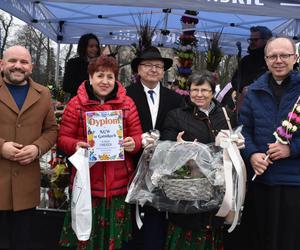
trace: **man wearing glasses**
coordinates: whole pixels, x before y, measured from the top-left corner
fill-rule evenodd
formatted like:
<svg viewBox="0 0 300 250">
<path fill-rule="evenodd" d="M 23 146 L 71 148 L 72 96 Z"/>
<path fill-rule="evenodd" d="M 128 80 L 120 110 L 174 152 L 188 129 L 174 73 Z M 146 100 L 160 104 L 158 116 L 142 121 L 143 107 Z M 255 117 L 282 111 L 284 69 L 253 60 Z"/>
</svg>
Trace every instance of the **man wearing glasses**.
<svg viewBox="0 0 300 250">
<path fill-rule="evenodd" d="M 272 32 L 268 28 L 264 26 L 254 26 L 250 28 L 250 38 L 247 39 L 249 43 L 248 52 L 249 54 L 242 58 L 242 60 L 238 63 L 238 67 L 231 80 L 232 88 L 225 97 L 224 101 L 231 106 L 232 98 L 235 103 L 236 96 L 243 92 L 244 88 L 252 83 L 261 75 L 267 71 L 267 67 L 264 58 L 264 49 L 267 42 L 272 36 Z M 238 103 L 238 109 L 241 104 L 242 103 Z M 238 99 L 241 101 L 242 97 Z"/>
<path fill-rule="evenodd" d="M 169 111 L 179 107 L 183 104 L 183 99 L 180 95 L 165 87 L 160 83 L 163 78 L 165 71 L 172 67 L 173 61 L 172 59 L 162 57 L 159 51 L 156 47 L 149 47 L 138 57 L 134 59 L 131 64 L 132 71 L 138 75 L 138 81 L 127 87 L 127 95 L 133 99 L 136 105 L 139 115 L 142 127 L 144 133 L 154 129 L 161 131 L 166 116 Z M 132 250 L 139 249 L 148 250 L 163 250 L 166 233 L 166 226 L 167 226 L 165 213 L 159 212 L 153 208 L 149 207 L 144 207 L 141 214 L 142 216 L 143 226 L 140 231 L 136 230 L 133 233 L 133 240 L 129 243 L 131 247 L 125 248 Z M 140 249 L 140 241 L 143 241 L 143 245 Z M 135 220 L 132 226 L 136 228 Z M 138 161 L 136 158 L 136 165 Z"/>
<path fill-rule="evenodd" d="M 294 41 L 288 38 L 271 38 L 267 43 L 265 49 L 265 61 L 270 72 L 265 73 L 248 88 L 240 114 L 240 121 L 243 125 L 242 132 L 245 138 L 244 160 L 248 163 L 249 176 L 258 175 L 252 185 L 252 191 L 246 195 L 253 197 L 244 205 L 252 208 L 254 213 L 253 220 L 253 228 L 248 228 L 247 232 L 248 244 L 251 250 L 261 249 L 268 250 L 292 250 L 299 249 L 298 233 L 300 229 L 300 201 L 297 197 L 300 197 L 300 133 L 296 131 L 287 145 L 276 141 L 273 134 L 276 129 L 288 115 L 300 95 L 300 74 L 292 69 L 297 60 L 296 49 Z"/>
</svg>

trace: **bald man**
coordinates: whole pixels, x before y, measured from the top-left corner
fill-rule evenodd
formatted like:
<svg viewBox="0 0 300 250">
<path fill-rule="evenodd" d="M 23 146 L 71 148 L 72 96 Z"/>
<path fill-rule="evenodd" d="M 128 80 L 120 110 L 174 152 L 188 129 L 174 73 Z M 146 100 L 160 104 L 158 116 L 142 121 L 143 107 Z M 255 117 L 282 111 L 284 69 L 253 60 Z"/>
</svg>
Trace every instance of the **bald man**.
<svg viewBox="0 0 300 250">
<path fill-rule="evenodd" d="M 0 227 L 6 229 L 7 233 L 5 240 L 3 234 L 0 235 L 0 242 L 9 242 L 9 249 L 16 250 L 23 249 L 21 250 L 29 249 L 31 238 L 30 222 L 35 208 L 40 203 L 40 176 L 39 157 L 50 149 L 55 144 L 57 135 L 57 126 L 54 114 L 51 108 L 51 96 L 49 90 L 45 87 L 34 82 L 30 77 L 33 68 L 30 54 L 28 50 L 21 46 L 13 46 L 6 50 L 0 63 L 1 74 L 0 79 L 0 192 Z"/>
<path fill-rule="evenodd" d="M 285 37 L 279 37 L 268 40 L 265 49 L 265 59 L 269 70 L 249 86 L 240 115 L 240 121 L 243 126 L 242 134 L 245 138 L 244 158 L 247 163 L 250 179 L 254 173 L 258 176 L 250 185 L 246 197 L 245 209 L 253 213 L 252 218 L 253 228 L 248 227 L 242 249 L 259 250 L 294 250 L 299 249 L 300 213 L 300 202 L 298 198 L 300 194 L 300 132 L 296 132 L 287 144 L 274 138 L 274 130 L 281 125 L 282 121 L 288 117 L 300 95 L 300 73 L 292 70 L 298 58 L 294 41 Z"/>
</svg>

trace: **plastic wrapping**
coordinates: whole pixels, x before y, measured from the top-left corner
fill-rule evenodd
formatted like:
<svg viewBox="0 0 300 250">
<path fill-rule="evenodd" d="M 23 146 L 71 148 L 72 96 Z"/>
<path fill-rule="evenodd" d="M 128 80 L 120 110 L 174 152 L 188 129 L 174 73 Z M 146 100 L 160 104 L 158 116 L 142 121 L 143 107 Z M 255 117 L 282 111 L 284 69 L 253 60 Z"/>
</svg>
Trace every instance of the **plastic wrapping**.
<svg viewBox="0 0 300 250">
<path fill-rule="evenodd" d="M 219 208 L 223 200 L 225 192 L 225 186 L 223 164 L 222 156 L 223 152 L 222 148 L 211 145 L 202 144 L 197 142 L 186 142 L 158 141 L 158 143 L 146 148 L 143 153 L 138 164 L 138 170 L 130 186 L 126 200 L 128 203 L 137 203 L 141 205 L 150 205 L 159 210 L 177 213 L 193 213 L 213 210 Z"/>
</svg>

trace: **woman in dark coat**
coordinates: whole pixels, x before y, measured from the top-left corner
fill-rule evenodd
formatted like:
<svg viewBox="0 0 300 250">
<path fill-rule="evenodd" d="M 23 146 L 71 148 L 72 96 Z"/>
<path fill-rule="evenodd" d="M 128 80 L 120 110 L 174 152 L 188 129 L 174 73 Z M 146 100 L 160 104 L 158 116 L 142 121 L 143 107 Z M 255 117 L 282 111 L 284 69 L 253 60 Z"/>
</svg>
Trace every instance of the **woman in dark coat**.
<svg viewBox="0 0 300 250">
<path fill-rule="evenodd" d="M 169 112 L 165 120 L 162 136 L 162 140 L 176 140 L 180 132 L 184 132 L 181 139 L 188 141 L 193 141 L 197 138 L 197 141 L 205 144 L 214 142 L 216 136 L 221 129 L 229 129 L 222 109 L 218 102 L 213 98 L 216 85 L 211 74 L 208 71 L 203 74 L 195 73 L 190 76 L 188 80 L 190 87 L 190 96 L 186 96 L 186 106 L 173 110 Z M 195 214 L 169 214 L 169 220 L 170 222 L 167 236 L 166 249 L 171 250 L 219 250 L 223 249 L 223 237 L 222 228 L 223 220 L 214 216 L 215 211 Z M 234 116 L 228 112 L 232 119 Z"/>
<path fill-rule="evenodd" d="M 66 64 L 63 82 L 63 90 L 71 95 L 71 97 L 76 96 L 78 88 L 82 82 L 89 79 L 87 68 L 90 60 L 100 55 L 100 44 L 98 38 L 93 34 L 89 33 L 84 35 L 80 37 L 78 44 L 77 51 L 77 57 L 71 58 Z"/>
</svg>

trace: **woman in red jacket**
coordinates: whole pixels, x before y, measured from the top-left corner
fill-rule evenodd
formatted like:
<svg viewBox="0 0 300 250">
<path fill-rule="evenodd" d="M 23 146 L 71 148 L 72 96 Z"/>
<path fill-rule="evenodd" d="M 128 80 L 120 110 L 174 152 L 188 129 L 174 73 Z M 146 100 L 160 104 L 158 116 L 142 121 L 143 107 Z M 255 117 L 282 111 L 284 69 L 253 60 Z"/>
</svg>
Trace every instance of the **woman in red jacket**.
<svg viewBox="0 0 300 250">
<path fill-rule="evenodd" d="M 68 247 L 78 247 L 78 249 L 88 249 L 111 250 L 121 248 L 122 242 L 128 240 L 131 233 L 130 206 L 124 202 L 127 189 L 127 185 L 133 173 L 134 169 L 131 156 L 141 148 L 141 137 L 142 131 L 137 111 L 134 103 L 130 97 L 126 96 L 126 92 L 123 86 L 116 80 L 118 73 L 118 66 L 116 61 L 113 57 L 101 56 L 89 64 L 88 69 L 90 80 L 83 82 L 79 88 L 76 96 L 72 98 L 65 109 L 60 128 L 58 142 L 58 146 L 69 155 L 74 154 L 79 147 L 87 148 L 89 145 L 86 138 L 86 129 L 85 112 L 92 111 L 122 110 L 123 116 L 123 124 L 125 157 L 125 161 L 118 161 L 98 162 L 90 168 L 90 176 L 92 200 L 92 229 L 90 240 L 86 242 L 79 242 L 71 228 L 71 216 L 69 211 L 66 216 L 61 238 L 61 245 Z M 71 187 L 72 185 L 76 170 L 72 168 Z"/>
</svg>

